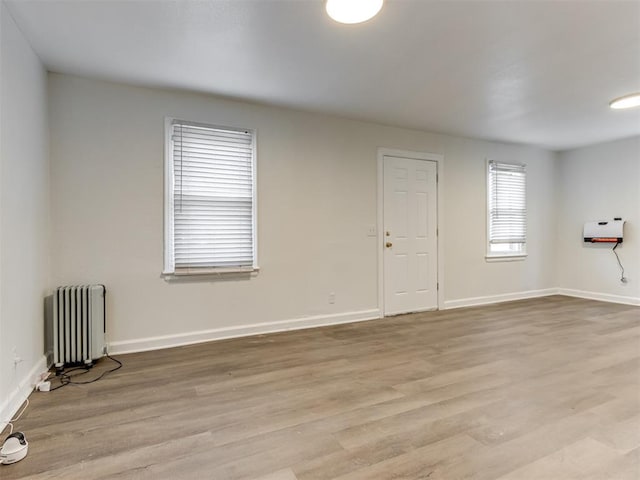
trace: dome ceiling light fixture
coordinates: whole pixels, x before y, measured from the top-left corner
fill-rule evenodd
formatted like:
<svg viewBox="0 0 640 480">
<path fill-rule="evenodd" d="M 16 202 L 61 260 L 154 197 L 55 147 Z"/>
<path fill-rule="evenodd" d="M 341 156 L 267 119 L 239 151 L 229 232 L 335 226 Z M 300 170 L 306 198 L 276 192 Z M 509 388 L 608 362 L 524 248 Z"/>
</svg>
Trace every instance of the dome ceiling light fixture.
<svg viewBox="0 0 640 480">
<path fill-rule="evenodd" d="M 640 106 L 640 91 L 639 93 L 635 93 L 627 95 L 617 98 L 613 100 L 609 103 L 610 108 L 615 109 L 624 109 L 629 108 L 636 107 Z"/>
<path fill-rule="evenodd" d="M 331 18 L 337 22 L 345 24 L 355 24 L 364 22 L 374 17 L 382 8 L 384 0 L 326 0 L 325 5 L 326 12 Z"/>
</svg>

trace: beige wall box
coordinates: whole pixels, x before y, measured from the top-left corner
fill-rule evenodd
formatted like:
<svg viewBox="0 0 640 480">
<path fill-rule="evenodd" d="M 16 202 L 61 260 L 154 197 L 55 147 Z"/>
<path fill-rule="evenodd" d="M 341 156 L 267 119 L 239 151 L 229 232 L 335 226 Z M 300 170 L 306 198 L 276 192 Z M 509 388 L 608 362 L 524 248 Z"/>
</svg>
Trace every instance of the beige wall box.
<svg viewBox="0 0 640 480">
<path fill-rule="evenodd" d="M 623 229 L 625 221 L 620 218 L 615 218 L 614 220 L 608 221 L 603 221 L 589 222 L 585 223 L 583 232 L 584 242 L 595 243 L 623 243 Z"/>
</svg>

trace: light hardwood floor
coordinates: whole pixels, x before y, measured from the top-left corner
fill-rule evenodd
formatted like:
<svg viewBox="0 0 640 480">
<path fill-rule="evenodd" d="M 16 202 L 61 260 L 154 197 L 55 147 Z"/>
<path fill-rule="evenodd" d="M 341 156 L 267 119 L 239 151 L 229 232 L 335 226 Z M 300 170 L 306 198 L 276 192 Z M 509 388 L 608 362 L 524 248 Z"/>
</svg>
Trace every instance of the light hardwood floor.
<svg viewBox="0 0 640 480">
<path fill-rule="evenodd" d="M 609 480 L 640 479 L 640 308 L 556 296 L 489 306 L 407 315 L 369 322 L 229 340 L 179 348 L 120 356 L 125 367 L 97 383 L 32 394 L 30 407 L 15 427 L 25 432 L 30 443 L 28 458 L 12 466 L 0 466 L 0 479 L 223 479 L 298 480 L 327 479 L 392 479 Z M 95 369 L 108 367 L 106 360 Z"/>
</svg>

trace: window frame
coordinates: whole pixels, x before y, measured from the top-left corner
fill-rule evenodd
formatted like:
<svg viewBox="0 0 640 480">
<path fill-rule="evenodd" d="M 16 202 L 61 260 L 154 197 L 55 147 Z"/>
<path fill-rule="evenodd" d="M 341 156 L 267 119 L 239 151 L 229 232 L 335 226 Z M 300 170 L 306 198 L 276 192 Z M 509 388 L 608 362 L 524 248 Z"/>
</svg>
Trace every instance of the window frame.
<svg viewBox="0 0 640 480">
<path fill-rule="evenodd" d="M 527 177 L 526 164 L 500 161 L 487 159 L 485 168 L 486 174 L 486 253 L 485 258 L 487 262 L 514 261 L 524 260 L 528 256 L 527 249 L 527 233 L 525 227 L 525 239 L 523 243 L 508 243 L 502 244 L 510 246 L 521 245 L 521 248 L 512 252 L 504 251 L 492 251 L 491 234 L 491 178 L 492 180 L 491 167 L 492 163 L 500 165 L 510 165 L 524 168 L 524 186 L 525 208 L 525 225 L 528 225 L 527 196 Z"/>
<path fill-rule="evenodd" d="M 257 130 L 249 128 L 216 125 L 197 121 L 185 120 L 175 117 L 165 117 L 164 128 L 164 188 L 163 192 L 164 200 L 164 259 L 162 275 L 168 279 L 179 277 L 198 276 L 217 276 L 225 274 L 246 274 L 257 273 L 260 269 L 258 265 L 258 225 L 257 221 L 258 215 L 257 169 Z M 251 134 L 252 157 L 251 159 L 252 171 L 252 266 L 239 267 L 197 267 L 175 268 L 174 237 L 174 171 L 172 129 L 174 124 L 180 124 L 215 129 L 246 132 Z"/>
</svg>

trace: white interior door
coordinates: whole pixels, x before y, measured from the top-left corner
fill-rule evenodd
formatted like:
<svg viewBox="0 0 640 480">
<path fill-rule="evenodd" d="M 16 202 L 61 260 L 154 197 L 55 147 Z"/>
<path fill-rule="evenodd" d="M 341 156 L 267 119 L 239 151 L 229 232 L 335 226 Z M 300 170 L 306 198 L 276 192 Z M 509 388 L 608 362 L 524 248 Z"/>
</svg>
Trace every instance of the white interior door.
<svg viewBox="0 0 640 480">
<path fill-rule="evenodd" d="M 384 262 L 383 267 L 384 315 L 438 309 L 437 282 L 437 162 L 390 156 L 383 156 L 383 233 Z"/>
</svg>

